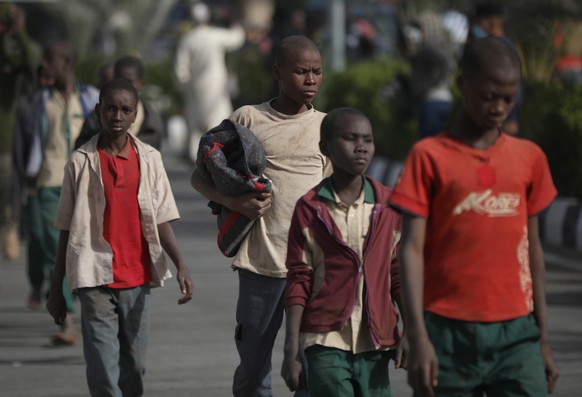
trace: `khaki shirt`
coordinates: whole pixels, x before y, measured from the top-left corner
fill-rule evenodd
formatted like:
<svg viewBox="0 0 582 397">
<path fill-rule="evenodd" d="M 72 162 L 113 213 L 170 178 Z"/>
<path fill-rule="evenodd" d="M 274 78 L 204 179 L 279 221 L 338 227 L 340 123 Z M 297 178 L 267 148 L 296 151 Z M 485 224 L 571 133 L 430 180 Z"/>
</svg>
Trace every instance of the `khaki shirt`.
<svg viewBox="0 0 582 397">
<path fill-rule="evenodd" d="M 69 231 L 69 241 L 66 254 L 66 274 L 69 285 L 73 290 L 86 287 L 93 287 L 113 283 L 112 254 L 111 247 L 103 236 L 103 216 L 106 204 L 98 152 L 96 145 L 99 135 L 95 135 L 86 145 L 74 152 L 66 166 L 63 184 L 54 226 L 59 229 Z M 164 167 L 160 152 L 136 138 L 132 138 L 139 159 L 140 175 L 138 194 L 142 230 L 148 245 L 152 263 L 151 273 L 153 286 L 162 286 L 164 280 L 171 276 L 159 237 L 157 225 L 180 218 L 179 214 Z"/>
<path fill-rule="evenodd" d="M 233 113 L 230 118 L 251 130 L 262 144 L 266 155 L 266 167 L 262 176 L 272 181 L 272 207 L 267 213 L 256 221 L 240 248 L 233 262 L 233 267 L 245 269 L 262 275 L 279 278 L 285 278 L 287 271 L 285 264 L 288 235 L 292 216 L 297 200 L 331 173 L 331 166 L 327 159 L 319 150 L 320 130 L 321 122 L 325 114 L 314 109 L 295 115 L 285 115 L 274 110 L 269 102 L 258 105 L 242 107 Z"/>
<path fill-rule="evenodd" d="M 81 131 L 84 121 L 84 115 L 79 93 L 75 91 L 66 102 L 64 98 L 58 90 L 53 90 L 46 103 L 47 131 L 48 131 L 44 147 L 43 161 L 38 176 L 37 183 L 37 187 L 60 187 L 62 183 L 64 174 L 64 168 L 74 147 L 74 143 Z"/>
</svg>

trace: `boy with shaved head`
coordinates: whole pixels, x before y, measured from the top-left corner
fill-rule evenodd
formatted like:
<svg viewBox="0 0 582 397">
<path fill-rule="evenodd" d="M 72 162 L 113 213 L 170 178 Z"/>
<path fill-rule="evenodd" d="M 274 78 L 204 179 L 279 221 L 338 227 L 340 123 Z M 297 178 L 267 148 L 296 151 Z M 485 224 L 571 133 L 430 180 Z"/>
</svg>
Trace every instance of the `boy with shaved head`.
<svg viewBox="0 0 582 397">
<path fill-rule="evenodd" d="M 312 41 L 302 36 L 288 36 L 281 41 L 272 74 L 279 83 L 279 96 L 259 105 L 244 106 L 235 111 L 229 118 L 251 130 L 262 144 L 266 157 L 266 166 L 263 177 L 272 180 L 272 193 L 250 193 L 239 196 L 228 196 L 219 193 L 210 181 L 204 179 L 197 170 L 192 177 L 192 186 L 209 199 L 256 221 L 243 242 L 232 264 L 239 277 L 239 293 L 236 316 L 235 340 L 241 361 L 234 374 L 233 395 L 238 396 L 272 396 L 271 383 L 271 358 L 273 345 L 284 316 L 284 295 L 286 272 L 285 259 L 287 251 L 287 240 L 292 214 L 296 201 L 311 188 L 319 183 L 328 172 L 328 162 L 319 149 L 319 127 L 325 114 L 314 109 L 312 102 L 317 94 L 322 80 L 322 60 L 318 49 Z M 198 152 L 198 158 L 204 158 L 204 153 Z"/>
<path fill-rule="evenodd" d="M 518 55 L 507 42 L 498 38 L 488 37 L 474 41 L 465 51 L 457 83 L 462 97 L 462 111 L 450 130 L 419 142 L 414 146 L 405 162 L 402 174 L 390 198 L 390 204 L 403 212 L 403 230 L 401 251 L 402 287 L 410 353 L 408 360 L 408 379 L 417 396 L 544 396 L 553 391 L 558 375 L 549 344 L 545 298 L 543 253 L 538 231 L 538 214 L 550 204 L 556 194 L 545 155 L 535 143 L 507 135 L 500 128 L 514 105 L 519 88 L 520 72 Z"/>
</svg>

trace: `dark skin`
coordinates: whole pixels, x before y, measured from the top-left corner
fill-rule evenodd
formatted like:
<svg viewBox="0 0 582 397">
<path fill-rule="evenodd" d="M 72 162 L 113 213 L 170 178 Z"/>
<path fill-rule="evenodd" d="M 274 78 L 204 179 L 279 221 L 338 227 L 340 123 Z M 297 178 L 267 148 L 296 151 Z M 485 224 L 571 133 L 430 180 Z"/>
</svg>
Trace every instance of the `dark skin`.
<svg viewBox="0 0 582 397">
<path fill-rule="evenodd" d="M 431 397 L 435 395 L 434 389 L 438 384 L 439 363 L 433 346 L 429 338 L 423 318 L 424 258 L 424 247 L 426 235 L 427 219 L 404 213 L 403 218 L 403 229 L 401 253 L 401 279 L 405 305 L 404 309 L 407 322 L 407 332 L 410 345 L 410 355 L 408 361 L 408 383 L 420 396 Z M 507 65 L 503 68 L 490 65 L 481 72 L 470 75 L 460 76 L 457 82 L 463 98 L 463 111 L 452 127 L 450 134 L 466 144 L 481 150 L 485 150 L 495 143 L 501 132 L 501 127 L 505 119 L 513 107 L 519 87 L 519 73 L 515 66 Z M 549 393 L 553 392 L 559 375 L 551 351 L 547 323 L 547 308 L 545 298 L 545 268 L 541 243 L 539 239 L 538 217 L 534 214 L 528 221 L 529 250 L 534 304 L 534 315 L 541 332 L 541 351 L 546 373 L 547 389 Z"/>
<path fill-rule="evenodd" d="M 273 67 L 273 76 L 279 81 L 280 95 L 271 102 L 272 107 L 279 112 L 288 115 L 298 114 L 311 109 L 311 104 L 317 93 L 322 80 L 322 74 L 321 57 L 316 48 L 299 48 L 284 56 L 285 62 L 281 62 L 281 65 L 277 64 Z M 271 207 L 271 193 L 258 193 L 252 192 L 237 196 L 228 196 L 217 191 L 213 185 L 200 176 L 199 172 L 195 170 L 191 178 L 191 186 L 209 200 L 216 202 L 253 220 L 259 218 L 269 211 Z"/>
<path fill-rule="evenodd" d="M 334 171 L 331 177 L 335 192 L 343 203 L 347 205 L 353 205 L 361 194 L 363 187 L 363 176 L 374 154 L 375 150 L 371 125 L 367 118 L 357 115 L 347 115 L 338 120 L 338 133 L 330 139 L 320 141 L 320 151 L 331 159 Z M 281 374 L 290 391 L 302 390 L 307 387 L 305 372 L 299 354 L 300 327 L 304 310 L 302 305 L 294 305 L 286 308 L 286 331 L 284 349 L 284 359 L 282 365 Z M 404 336 L 397 349 L 395 357 L 395 368 L 405 367 L 408 345 Z M 400 294 L 392 296 L 400 309 L 403 304 Z"/>
<path fill-rule="evenodd" d="M 103 130 L 98 142 L 98 147 L 110 155 L 115 157 L 128 144 L 130 144 L 127 130 L 134 121 L 137 113 L 136 107 L 137 99 L 131 92 L 123 90 L 112 90 L 103 97 L 102 104 L 97 104 L 95 110 L 102 122 Z M 69 238 L 69 231 L 62 230 L 60 234 L 56 259 L 56 264 L 51 287 L 51 292 L 47 305 L 47 309 L 57 324 L 63 325 L 66 315 L 66 306 L 62 291 L 62 281 L 65 276 L 66 263 L 65 259 Z M 184 304 L 192 299 L 193 285 L 187 268 L 178 248 L 173 230 L 169 222 L 157 225 L 161 245 L 176 267 L 177 273 L 177 280 L 183 297 L 178 300 L 178 304 Z"/>
</svg>

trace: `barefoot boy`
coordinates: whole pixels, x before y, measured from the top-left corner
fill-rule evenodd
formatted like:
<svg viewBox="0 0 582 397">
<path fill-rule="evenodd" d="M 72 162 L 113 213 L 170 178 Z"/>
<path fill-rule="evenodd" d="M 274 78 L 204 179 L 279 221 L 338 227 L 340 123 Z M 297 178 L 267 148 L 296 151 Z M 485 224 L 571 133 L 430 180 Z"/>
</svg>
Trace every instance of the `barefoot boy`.
<svg viewBox="0 0 582 397">
<path fill-rule="evenodd" d="M 421 141 L 414 146 L 405 163 L 401 178 L 390 198 L 391 204 L 404 212 L 401 255 L 403 290 L 409 342 L 408 379 L 417 396 L 493 396 L 544 396 L 553 390 L 558 374 L 550 350 L 546 314 L 543 254 L 538 231 L 538 214 L 551 203 L 556 194 L 545 155 L 534 143 L 505 134 L 500 128 L 514 105 L 520 82 L 519 58 L 513 48 L 502 39 L 489 37 L 475 41 L 466 49 L 457 83 L 463 99 L 462 111 L 450 131 Z"/>
<path fill-rule="evenodd" d="M 333 165 L 333 174 L 311 190 L 298 201 L 294 212 L 289 235 L 287 260 L 286 315 L 286 335 L 282 376 L 291 391 L 305 388 L 304 368 L 299 358 L 299 349 L 305 349 L 308 365 L 307 385 L 311 396 L 391 396 L 388 372 L 389 350 L 396 349 L 400 336 L 394 301 L 401 307 L 399 269 L 395 251 L 400 237 L 400 216 L 388 206 L 389 189 L 364 174 L 374 154 L 374 143 L 370 122 L 364 114 L 353 108 L 340 108 L 332 111 L 325 117 L 321 125 L 320 151 L 330 158 Z M 396 353 L 396 367 L 401 365 L 402 349 Z"/>
<path fill-rule="evenodd" d="M 56 266 L 47 308 L 57 324 L 61 324 L 66 314 L 61 282 L 65 273 L 70 286 L 78 295 L 81 304 L 83 343 L 89 389 L 92 396 L 142 396 L 151 303 L 150 286 L 160 286 L 170 275 L 164 255 L 166 251 L 177 268 L 177 280 L 183 295 L 177 303 L 186 303 L 191 299 L 193 286 L 186 267 L 178 250 L 170 222 L 179 216 L 159 152 L 152 147 L 129 135 L 127 131 L 136 118 L 138 94 L 131 82 L 121 79 L 114 79 L 103 86 L 95 110 L 100 118 L 103 130 L 74 153 L 67 165 L 55 225 L 61 231 Z"/>
</svg>

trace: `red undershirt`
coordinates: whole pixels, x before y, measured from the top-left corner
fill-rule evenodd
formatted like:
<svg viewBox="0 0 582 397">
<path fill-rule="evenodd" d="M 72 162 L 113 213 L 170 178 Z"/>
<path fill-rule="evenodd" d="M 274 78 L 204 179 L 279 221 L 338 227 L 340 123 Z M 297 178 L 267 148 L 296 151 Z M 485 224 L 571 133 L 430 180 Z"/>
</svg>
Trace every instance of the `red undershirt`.
<svg viewBox="0 0 582 397">
<path fill-rule="evenodd" d="M 151 279 L 151 258 L 149 254 L 148 245 L 142 233 L 140 212 L 137 198 L 139 186 L 140 174 L 138 158 L 129 138 L 128 142 L 117 156 L 113 157 L 98 148 L 106 202 L 103 233 L 113 252 L 113 270 L 114 282 L 107 286 L 113 288 L 131 288 L 149 283 Z"/>
</svg>

